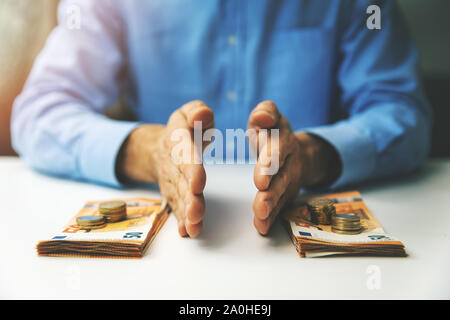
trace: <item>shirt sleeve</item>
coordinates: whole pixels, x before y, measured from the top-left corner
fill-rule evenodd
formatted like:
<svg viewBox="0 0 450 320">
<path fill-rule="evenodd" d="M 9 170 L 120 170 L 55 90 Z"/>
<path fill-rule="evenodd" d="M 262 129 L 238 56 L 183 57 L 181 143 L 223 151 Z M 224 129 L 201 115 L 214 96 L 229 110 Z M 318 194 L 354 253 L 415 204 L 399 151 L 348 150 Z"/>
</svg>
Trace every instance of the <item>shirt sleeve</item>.
<svg viewBox="0 0 450 320">
<path fill-rule="evenodd" d="M 102 113 L 106 107 L 118 99 L 120 77 L 124 66 L 123 23 L 113 2 L 106 0 L 66 0 L 60 4 L 58 12 L 59 23 L 49 37 L 43 50 L 36 60 L 23 91 L 14 103 L 11 126 L 13 146 L 20 156 L 34 168 L 46 173 L 77 179 L 112 185 L 119 185 L 115 172 L 115 163 L 117 154 L 122 144 L 131 131 L 136 127 L 136 123 L 114 121 L 106 118 Z"/>
<path fill-rule="evenodd" d="M 331 125 L 308 129 L 307 131 L 324 139 L 333 145 L 341 158 L 342 168 L 341 175 L 331 187 L 334 188 L 358 183 L 363 181 L 407 172 L 415 168 L 426 158 L 429 148 L 432 117 L 430 107 L 424 95 L 418 75 L 418 54 L 411 40 L 405 23 L 394 1 L 354 1 L 353 13 L 346 18 L 347 25 L 342 33 L 340 48 L 341 58 L 337 73 L 337 80 L 340 91 L 340 100 L 337 106 L 342 114 L 346 115 L 344 119 Z M 381 9 L 381 29 L 369 30 L 366 25 L 366 20 L 369 16 L 366 11 L 370 4 L 377 4 Z"/>
</svg>

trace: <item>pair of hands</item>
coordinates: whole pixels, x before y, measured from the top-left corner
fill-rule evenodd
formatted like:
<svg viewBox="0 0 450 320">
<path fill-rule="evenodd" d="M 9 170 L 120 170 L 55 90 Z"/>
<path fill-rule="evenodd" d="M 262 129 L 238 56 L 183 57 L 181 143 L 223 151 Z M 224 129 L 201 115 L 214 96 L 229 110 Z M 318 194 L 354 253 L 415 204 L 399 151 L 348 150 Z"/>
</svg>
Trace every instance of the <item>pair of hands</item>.
<svg viewBox="0 0 450 320">
<path fill-rule="evenodd" d="M 203 193 L 206 183 L 206 174 L 203 166 L 200 162 L 180 163 L 172 160 L 172 150 L 178 142 L 173 141 L 172 134 L 175 130 L 184 129 L 191 133 L 190 138 L 182 140 L 186 148 L 195 149 L 193 134 L 195 121 L 201 121 L 203 132 L 214 127 L 214 115 L 212 110 L 200 101 L 193 101 L 186 104 L 172 114 L 166 126 L 148 124 L 136 128 L 130 135 L 120 151 L 117 163 L 118 177 L 124 181 L 131 180 L 141 182 L 158 182 L 161 192 L 166 198 L 178 222 L 178 229 L 181 236 L 197 237 L 202 230 L 205 211 L 205 199 Z M 296 195 L 301 187 L 310 187 L 330 182 L 338 176 L 340 169 L 339 157 L 333 147 L 320 138 L 303 132 L 293 133 L 287 119 L 281 115 L 273 101 L 266 101 L 259 104 L 250 115 L 248 123 L 249 129 L 279 129 L 279 137 L 277 141 L 269 134 L 268 138 L 263 140 L 257 135 L 250 139 L 250 143 L 257 146 L 257 150 L 261 150 L 254 172 L 254 182 L 258 190 L 253 203 L 254 224 L 259 233 L 266 235 L 280 212 Z M 266 169 L 270 164 L 270 157 L 277 157 L 279 161 L 279 171 L 269 176 Z M 196 150 L 200 155 L 208 145 L 204 143 L 201 150 Z M 275 142 L 277 148 L 270 148 Z"/>
</svg>

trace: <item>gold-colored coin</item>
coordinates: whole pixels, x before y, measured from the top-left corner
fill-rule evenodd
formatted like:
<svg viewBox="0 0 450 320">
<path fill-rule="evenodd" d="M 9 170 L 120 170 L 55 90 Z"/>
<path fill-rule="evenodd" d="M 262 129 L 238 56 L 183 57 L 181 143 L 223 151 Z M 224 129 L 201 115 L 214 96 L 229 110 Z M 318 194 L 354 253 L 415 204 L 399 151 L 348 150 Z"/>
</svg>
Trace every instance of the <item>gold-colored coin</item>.
<svg viewBox="0 0 450 320">
<path fill-rule="evenodd" d="M 353 213 L 341 213 L 336 215 L 333 217 L 337 219 L 354 220 L 360 220 L 360 218 L 357 214 Z"/>
<path fill-rule="evenodd" d="M 363 229 L 361 228 L 358 230 L 345 230 L 335 229 L 333 226 L 332 228 L 332 232 L 339 234 L 348 235 L 354 235 L 359 234 L 361 233 Z"/>
<path fill-rule="evenodd" d="M 106 226 L 105 222 L 104 224 L 95 226 L 79 226 L 79 229 L 84 230 L 95 230 L 104 228 Z"/>
<path fill-rule="evenodd" d="M 103 217 L 99 216 L 81 216 L 83 217 L 79 217 L 76 219 L 78 227 L 82 229 L 99 229 L 104 227 L 105 225 L 105 221 Z"/>
<path fill-rule="evenodd" d="M 352 235 L 361 233 L 363 229 L 361 225 L 360 217 L 354 213 L 347 213 L 343 214 L 334 214 L 332 217 L 332 232 L 340 234 L 347 234 Z"/>
<path fill-rule="evenodd" d="M 81 216 L 83 217 L 78 217 L 76 220 L 78 225 L 88 226 L 93 225 L 103 224 L 104 222 L 104 221 L 103 217 L 99 216 Z"/>
<path fill-rule="evenodd" d="M 107 202 L 104 202 L 99 205 L 99 210 L 100 214 L 104 219 L 106 222 L 111 223 L 118 222 L 126 219 L 127 214 L 126 207 L 126 203 L 123 201 L 111 201 Z"/>
<path fill-rule="evenodd" d="M 333 220 L 332 223 L 334 225 L 352 226 L 359 226 L 361 225 L 360 222 L 339 222 L 335 220 Z"/>
<path fill-rule="evenodd" d="M 122 221 L 126 219 L 126 215 L 120 215 L 122 216 L 106 217 L 105 215 L 105 221 L 108 223 L 113 223 Z"/>
<path fill-rule="evenodd" d="M 313 223 L 325 225 L 330 225 L 332 217 L 335 213 L 336 209 L 332 200 L 324 198 L 317 199 L 313 199 L 308 201 L 307 205 L 310 212 L 311 220 Z"/>
<path fill-rule="evenodd" d="M 347 220 L 337 219 L 334 217 L 332 217 L 333 223 L 340 224 L 360 224 L 360 220 Z"/>
<path fill-rule="evenodd" d="M 308 201 L 308 205 L 311 207 L 322 207 L 334 205 L 334 203 L 332 200 L 324 198 L 319 198 L 317 199 L 310 199 L 312 200 Z"/>
<path fill-rule="evenodd" d="M 99 208 L 99 210 L 104 211 L 113 212 L 123 210 L 123 208 L 126 208 L 126 203 L 123 201 L 110 201 L 106 202 L 100 203 Z"/>
<path fill-rule="evenodd" d="M 333 224 L 332 229 L 336 230 L 345 231 L 358 231 L 362 229 L 359 225 L 359 227 L 347 228 L 349 227 L 335 226 Z"/>
</svg>

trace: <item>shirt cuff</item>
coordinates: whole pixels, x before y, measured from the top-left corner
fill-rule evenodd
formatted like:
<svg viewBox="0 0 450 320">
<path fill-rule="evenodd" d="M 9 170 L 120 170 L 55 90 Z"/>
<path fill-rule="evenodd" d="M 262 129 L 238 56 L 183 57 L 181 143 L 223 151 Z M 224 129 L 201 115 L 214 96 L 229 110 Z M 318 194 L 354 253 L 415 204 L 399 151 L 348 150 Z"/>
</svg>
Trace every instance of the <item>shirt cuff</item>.
<svg viewBox="0 0 450 320">
<path fill-rule="evenodd" d="M 341 175 L 330 187 L 332 189 L 357 183 L 365 180 L 369 178 L 374 170 L 376 163 L 376 145 L 367 137 L 349 124 L 344 122 L 340 122 L 333 125 L 324 126 L 302 130 L 308 133 L 316 135 L 330 143 L 336 150 L 340 157 L 342 166 Z"/>
<path fill-rule="evenodd" d="M 80 171 L 82 176 L 86 179 L 93 182 L 119 187 L 122 185 L 117 178 L 115 169 L 117 156 L 122 145 L 128 136 L 140 123 L 134 122 L 129 122 L 110 120 L 111 119 L 98 119 L 95 124 L 95 128 L 88 132 L 84 140 L 79 160 Z"/>
</svg>

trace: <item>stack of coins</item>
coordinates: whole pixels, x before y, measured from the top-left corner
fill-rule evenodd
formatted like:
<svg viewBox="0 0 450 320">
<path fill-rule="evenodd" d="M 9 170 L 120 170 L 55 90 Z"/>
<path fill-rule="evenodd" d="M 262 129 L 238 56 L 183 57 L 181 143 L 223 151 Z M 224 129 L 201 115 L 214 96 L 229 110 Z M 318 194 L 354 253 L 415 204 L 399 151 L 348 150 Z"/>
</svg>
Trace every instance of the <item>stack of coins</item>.
<svg viewBox="0 0 450 320">
<path fill-rule="evenodd" d="M 347 213 L 345 214 L 337 214 L 333 215 L 332 220 L 332 231 L 339 234 L 347 234 L 351 235 L 354 234 L 358 234 L 362 232 L 362 228 L 360 218 L 357 214 L 353 213 Z"/>
<path fill-rule="evenodd" d="M 100 204 L 99 206 L 99 210 L 100 214 L 104 219 L 107 223 L 112 223 L 121 221 L 126 219 L 127 215 L 126 207 L 126 203 L 123 201 L 111 201 L 109 202 L 105 202 Z"/>
<path fill-rule="evenodd" d="M 81 216 L 83 217 L 78 217 L 76 220 L 78 225 L 80 229 L 99 229 L 105 227 L 105 221 L 103 217 L 99 216 Z"/>
<path fill-rule="evenodd" d="M 336 213 L 336 209 L 332 200 L 323 198 L 318 199 L 314 199 L 310 200 L 307 204 L 311 215 L 311 220 L 313 223 L 325 225 L 330 225 L 332 216 Z"/>
</svg>

